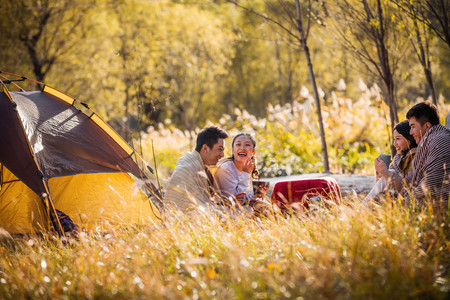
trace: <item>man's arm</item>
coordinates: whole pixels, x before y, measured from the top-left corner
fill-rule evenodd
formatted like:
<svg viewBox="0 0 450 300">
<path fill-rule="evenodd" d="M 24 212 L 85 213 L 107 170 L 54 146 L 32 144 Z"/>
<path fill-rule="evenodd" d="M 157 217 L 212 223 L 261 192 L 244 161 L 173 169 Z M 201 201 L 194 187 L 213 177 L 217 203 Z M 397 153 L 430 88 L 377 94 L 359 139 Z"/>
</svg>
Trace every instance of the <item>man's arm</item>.
<svg viewBox="0 0 450 300">
<path fill-rule="evenodd" d="M 449 185 L 450 165 L 447 166 L 450 157 L 441 156 L 434 158 L 431 157 L 425 164 L 426 168 L 423 172 L 424 174 L 420 180 L 406 196 L 404 200 L 407 203 L 411 203 L 412 199 L 414 200 L 416 205 L 423 205 L 427 199 L 437 201 L 439 201 L 441 196 L 443 196 L 443 189 L 448 189 Z"/>
<path fill-rule="evenodd" d="M 175 170 L 170 179 L 167 189 L 166 200 L 177 208 L 185 212 L 201 203 L 209 202 L 209 192 L 206 184 L 200 184 L 203 179 L 206 183 L 206 174 L 202 174 L 196 173 L 194 169 L 188 166 L 179 166 Z"/>
</svg>

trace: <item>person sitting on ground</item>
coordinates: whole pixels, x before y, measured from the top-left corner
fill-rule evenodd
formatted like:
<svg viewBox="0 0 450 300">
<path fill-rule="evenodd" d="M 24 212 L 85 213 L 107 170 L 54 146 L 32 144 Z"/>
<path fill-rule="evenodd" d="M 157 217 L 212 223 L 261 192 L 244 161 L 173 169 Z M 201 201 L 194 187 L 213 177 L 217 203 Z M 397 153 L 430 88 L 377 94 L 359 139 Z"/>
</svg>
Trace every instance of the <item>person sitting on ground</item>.
<svg viewBox="0 0 450 300">
<path fill-rule="evenodd" d="M 403 198 L 403 203 L 410 204 L 414 203 L 418 206 L 422 206 L 428 199 L 435 207 L 448 208 L 448 204 L 450 189 L 450 130 L 439 124 L 439 117 L 436 106 L 427 101 L 416 104 L 408 111 L 406 116 L 409 122 L 411 128 L 410 133 L 414 138 L 418 145 L 415 157 L 410 170 L 404 180 L 396 170 L 388 170 L 381 161 L 376 160 L 375 166 L 377 170 L 387 181 L 391 180 L 394 188 Z"/>
<path fill-rule="evenodd" d="M 222 161 L 214 175 L 216 189 L 223 198 L 233 200 L 237 208 L 249 205 L 257 215 L 263 215 L 267 217 L 271 214 L 271 205 L 263 201 L 266 189 L 262 187 L 257 190 L 256 195 L 252 186 L 252 180 L 258 179 L 259 173 L 256 167 L 255 155 L 256 142 L 253 136 L 248 133 L 240 133 L 234 137 L 232 144 L 232 156 Z"/>
<path fill-rule="evenodd" d="M 450 129 L 450 111 L 449 111 L 446 117 L 445 122 L 445 127 Z"/>
<path fill-rule="evenodd" d="M 390 164 L 389 169 L 397 171 L 402 177 L 406 176 L 411 165 L 417 149 L 417 144 L 413 137 L 410 133 L 410 127 L 408 121 L 404 121 L 399 123 L 394 127 L 393 136 L 393 144 L 397 152 L 393 159 L 392 163 Z M 379 196 L 385 191 L 386 187 L 386 182 L 385 178 L 381 177 L 376 183 L 365 199 L 362 202 L 366 204 L 373 200 L 378 200 L 378 196 Z"/>
<path fill-rule="evenodd" d="M 166 192 L 164 199 L 167 206 L 184 213 L 192 213 L 198 211 L 198 209 L 205 209 L 218 212 L 223 211 L 223 201 L 215 192 L 213 186 L 213 177 L 208 168 L 210 166 L 215 166 L 224 155 L 224 139 L 228 138 L 228 133 L 217 127 L 207 127 L 200 132 L 197 137 L 195 150 L 187 153 L 179 159 L 167 185 Z"/>
<path fill-rule="evenodd" d="M 232 142 L 232 156 L 227 158 L 220 163 L 218 169 L 214 175 L 216 189 L 223 198 L 233 198 L 238 204 L 242 205 L 247 203 L 254 198 L 252 186 L 252 179 L 256 179 L 258 176 L 254 158 L 255 154 L 256 141 L 249 133 L 240 133 L 235 136 Z"/>
</svg>

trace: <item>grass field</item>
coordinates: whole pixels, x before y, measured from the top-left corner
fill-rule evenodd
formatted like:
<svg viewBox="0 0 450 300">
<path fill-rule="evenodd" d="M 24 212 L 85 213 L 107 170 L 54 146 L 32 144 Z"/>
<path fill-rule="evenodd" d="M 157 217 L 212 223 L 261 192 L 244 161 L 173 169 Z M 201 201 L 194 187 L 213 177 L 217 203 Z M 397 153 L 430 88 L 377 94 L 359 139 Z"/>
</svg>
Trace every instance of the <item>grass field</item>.
<svg viewBox="0 0 450 300">
<path fill-rule="evenodd" d="M 398 299 L 420 298 L 429 299 L 448 299 L 450 295 L 450 232 L 448 216 L 428 208 L 413 210 L 392 203 L 369 208 L 359 207 L 357 200 L 344 199 L 344 205 L 327 210 L 318 210 L 308 215 L 263 219 L 229 218 L 219 219 L 203 216 L 196 219 L 170 218 L 161 223 L 126 229 L 103 229 L 87 234 L 83 233 L 78 240 L 70 240 L 66 245 L 51 236 L 12 239 L 3 235 L 0 245 L 0 298 L 5 299 L 164 299 L 275 299 L 286 298 L 309 299 Z"/>
<path fill-rule="evenodd" d="M 371 207 L 360 207 L 358 198 L 346 197 L 343 205 L 302 215 L 269 219 L 227 218 L 217 219 L 210 216 L 203 216 L 196 219 L 168 218 L 162 222 L 129 228 L 102 228 L 81 234 L 77 240 L 69 240 L 65 243 L 52 235 L 12 238 L 0 230 L 0 299 L 283 299 L 450 299 L 450 215 L 429 208 L 413 209 L 392 203 Z M 310 101 L 303 100 L 280 107 L 269 107 L 267 118 L 257 119 L 244 111 L 238 111 L 232 116 L 226 115 L 220 123 L 232 136 L 241 131 L 254 132 L 258 142 L 257 154 L 263 176 L 272 177 L 321 171 L 320 143 Z M 378 98 L 368 92 L 355 102 L 339 97 L 324 112 L 329 144 L 331 170 L 336 173 L 352 173 L 373 174 L 373 159 L 379 154 L 388 152 L 390 131 L 385 120 L 386 112 L 375 103 Z M 142 154 L 158 172 L 162 183 L 169 177 L 178 158 L 191 149 L 196 132 L 188 133 L 169 127 L 152 129 L 142 136 Z M 232 148 L 228 140 L 227 155 Z"/>
</svg>

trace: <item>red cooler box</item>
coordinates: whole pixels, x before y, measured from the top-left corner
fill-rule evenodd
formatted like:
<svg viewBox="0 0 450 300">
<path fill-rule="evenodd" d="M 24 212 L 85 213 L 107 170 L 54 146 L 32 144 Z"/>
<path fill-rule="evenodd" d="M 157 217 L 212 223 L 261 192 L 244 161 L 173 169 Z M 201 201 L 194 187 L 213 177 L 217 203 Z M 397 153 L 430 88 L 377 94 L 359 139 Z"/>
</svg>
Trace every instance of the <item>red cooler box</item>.
<svg viewBox="0 0 450 300">
<path fill-rule="evenodd" d="M 333 177 L 324 177 L 320 178 L 305 179 L 277 182 L 274 186 L 271 198 L 273 203 L 275 203 L 282 209 L 289 207 L 293 203 L 299 203 L 306 208 L 309 206 L 309 201 L 312 197 L 319 196 L 332 201 L 339 205 L 340 203 L 341 195 L 339 186 Z"/>
</svg>

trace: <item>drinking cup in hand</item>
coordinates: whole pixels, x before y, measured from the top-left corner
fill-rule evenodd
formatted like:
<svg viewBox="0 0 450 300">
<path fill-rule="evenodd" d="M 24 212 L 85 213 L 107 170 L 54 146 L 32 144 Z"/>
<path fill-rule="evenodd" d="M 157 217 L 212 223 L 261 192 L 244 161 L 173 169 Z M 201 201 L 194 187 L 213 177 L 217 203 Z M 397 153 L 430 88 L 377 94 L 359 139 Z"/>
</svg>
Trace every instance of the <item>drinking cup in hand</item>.
<svg viewBox="0 0 450 300">
<path fill-rule="evenodd" d="M 269 187 L 269 182 L 254 180 L 252 184 L 253 184 L 253 190 L 255 198 L 263 198 L 265 195 Z"/>
<path fill-rule="evenodd" d="M 385 163 L 388 168 L 391 162 L 391 155 L 387 154 L 382 154 L 377 157 L 379 158 Z"/>
</svg>

